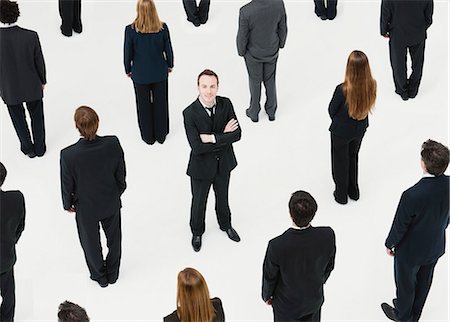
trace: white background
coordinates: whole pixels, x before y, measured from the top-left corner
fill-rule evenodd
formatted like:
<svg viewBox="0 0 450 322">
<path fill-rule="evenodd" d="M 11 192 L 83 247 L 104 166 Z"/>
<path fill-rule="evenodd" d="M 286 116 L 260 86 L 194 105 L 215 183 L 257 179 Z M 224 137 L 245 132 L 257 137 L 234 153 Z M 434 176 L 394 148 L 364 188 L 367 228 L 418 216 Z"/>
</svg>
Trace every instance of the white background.
<svg viewBox="0 0 450 322">
<path fill-rule="evenodd" d="M 270 321 L 273 311 L 261 301 L 261 270 L 267 242 L 291 226 L 287 205 L 291 193 L 300 189 L 311 192 L 320 206 L 312 225 L 331 225 L 337 236 L 336 267 L 325 287 L 325 301 L 322 311 L 323 321 L 387 321 L 379 305 L 394 298 L 393 260 L 386 255 L 384 245 L 401 193 L 420 179 L 420 145 L 429 137 L 448 145 L 448 38 L 449 5 L 447 1 L 435 1 L 434 21 L 428 32 L 423 80 L 417 98 L 404 102 L 395 94 L 388 54 L 388 41 L 379 35 L 380 1 L 339 1 L 337 18 L 333 21 L 322 21 L 314 15 L 313 1 L 285 1 L 288 18 L 288 35 L 286 47 L 280 51 L 277 75 L 278 109 L 276 122 L 269 122 L 263 110 L 256 125 L 244 115 L 249 102 L 248 79 L 243 59 L 238 56 L 235 43 L 239 9 L 247 1 L 213 0 L 208 23 L 198 28 L 187 22 L 181 1 L 161 1 L 156 2 L 160 17 L 169 25 L 175 57 L 175 66 L 169 80 L 170 133 L 164 145 L 149 146 L 141 141 L 137 124 L 134 93 L 131 80 L 126 77 L 122 61 L 124 27 L 135 19 L 135 1 L 82 1 L 83 33 L 67 39 L 60 34 L 57 1 L 21 1 L 19 26 L 38 31 L 46 63 L 48 84 L 45 90 L 44 104 L 48 150 L 44 157 L 31 160 L 22 154 L 5 105 L 1 102 L 1 160 L 9 171 L 3 190 L 20 189 L 26 197 L 27 214 L 25 231 L 17 246 L 18 260 L 15 266 L 16 286 L 16 321 L 55 321 L 58 304 L 67 299 L 86 307 L 92 321 L 159 321 L 175 309 L 177 272 L 188 266 L 200 269 L 208 283 L 211 295 L 222 298 L 227 321 Z M 79 139 L 72 120 L 75 108 L 83 104 L 93 107 L 101 117 L 99 135 L 113 134 L 118 136 L 125 151 L 128 188 L 123 197 L 122 221 L 123 253 L 120 277 L 116 284 L 103 289 L 90 279 L 78 239 L 74 216 L 63 211 L 59 184 L 59 151 Z M 208 205 L 206 231 L 200 253 L 192 251 L 189 218 L 191 196 L 189 178 L 185 173 L 190 150 L 184 133 L 182 112 L 196 97 L 196 77 L 205 67 L 215 70 L 220 76 L 220 94 L 232 100 L 242 128 L 242 140 L 234 144 L 239 166 L 232 172 L 230 189 L 231 221 L 243 240 L 236 245 L 217 226 L 212 193 Z M 331 175 L 328 105 L 336 85 L 343 81 L 347 57 L 353 49 L 363 50 L 368 55 L 378 86 L 377 101 L 360 152 L 360 179 L 361 199 L 344 206 L 335 203 L 332 194 L 334 187 Z M 449 321 L 449 262 L 446 254 L 436 267 L 433 285 L 423 312 L 423 321 Z"/>
</svg>

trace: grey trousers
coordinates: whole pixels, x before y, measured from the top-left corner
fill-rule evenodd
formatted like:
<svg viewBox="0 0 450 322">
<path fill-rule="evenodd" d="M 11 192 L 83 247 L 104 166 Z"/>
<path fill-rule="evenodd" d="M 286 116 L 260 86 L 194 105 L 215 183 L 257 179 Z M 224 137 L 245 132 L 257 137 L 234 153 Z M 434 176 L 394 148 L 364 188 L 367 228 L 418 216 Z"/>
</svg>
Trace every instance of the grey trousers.
<svg viewBox="0 0 450 322">
<path fill-rule="evenodd" d="M 251 97 L 248 112 L 249 116 L 253 119 L 257 119 L 261 109 L 260 105 L 261 93 L 261 83 L 263 83 L 266 90 L 266 96 L 265 111 L 270 116 L 274 116 L 277 108 L 276 87 L 275 81 L 277 58 L 274 59 L 268 62 L 259 62 L 250 57 L 245 57 L 246 65 L 249 77 L 249 84 Z"/>
</svg>

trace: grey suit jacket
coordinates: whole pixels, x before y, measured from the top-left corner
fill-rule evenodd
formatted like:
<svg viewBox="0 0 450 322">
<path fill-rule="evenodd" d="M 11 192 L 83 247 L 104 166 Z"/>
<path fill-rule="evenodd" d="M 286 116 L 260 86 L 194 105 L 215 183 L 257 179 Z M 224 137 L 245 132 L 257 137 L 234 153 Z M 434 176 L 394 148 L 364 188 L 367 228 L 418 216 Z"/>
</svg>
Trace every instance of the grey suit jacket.
<svg viewBox="0 0 450 322">
<path fill-rule="evenodd" d="M 16 105 L 24 102 L 28 102 L 42 99 L 43 95 L 42 85 L 46 83 L 46 74 L 44 60 L 38 36 L 36 32 L 16 26 L 12 27 L 0 28 L 0 95 L 6 105 Z"/>
<path fill-rule="evenodd" d="M 286 41 L 287 33 L 286 14 L 283 0 L 254 0 L 240 8 L 239 21 L 239 28 L 237 36 L 237 42 L 238 54 L 247 58 L 252 58 L 257 61 L 266 62 L 275 59 L 278 55 L 279 49 L 284 47 Z"/>
</svg>

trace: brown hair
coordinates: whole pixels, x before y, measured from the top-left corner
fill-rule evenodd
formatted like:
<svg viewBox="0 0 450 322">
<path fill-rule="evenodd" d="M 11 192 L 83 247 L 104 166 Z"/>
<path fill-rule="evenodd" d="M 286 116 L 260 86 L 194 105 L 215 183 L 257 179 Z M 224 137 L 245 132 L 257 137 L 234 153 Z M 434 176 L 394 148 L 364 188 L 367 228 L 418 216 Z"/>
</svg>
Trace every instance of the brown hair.
<svg viewBox="0 0 450 322">
<path fill-rule="evenodd" d="M 159 18 L 155 4 L 153 0 L 138 0 L 137 5 L 137 16 L 131 25 L 137 32 L 144 33 L 157 33 L 163 29 L 163 23 Z"/>
<path fill-rule="evenodd" d="M 422 160 L 425 164 L 426 169 L 428 173 L 437 176 L 439 176 L 443 174 L 447 168 L 449 163 L 449 149 L 442 144 L 435 141 L 429 139 L 422 144 L 421 156 Z"/>
<path fill-rule="evenodd" d="M 87 106 L 81 106 L 76 109 L 74 116 L 74 121 L 75 119 L 76 126 L 80 133 L 85 139 L 90 141 L 95 139 L 95 138 L 99 123 L 99 118 L 96 112 L 91 108 Z"/>
<path fill-rule="evenodd" d="M 211 322 L 215 315 L 214 309 L 210 299 L 209 292 L 206 282 L 202 275 L 196 270 L 192 268 L 186 268 L 178 274 L 177 303 L 177 310 L 178 316 L 182 322 Z"/>
<path fill-rule="evenodd" d="M 198 76 L 197 81 L 197 85 L 199 85 L 199 81 L 201 77 L 202 76 L 206 75 L 207 76 L 211 76 L 215 77 L 217 81 L 217 85 L 219 85 L 219 79 L 217 74 L 213 71 L 209 69 L 204 69 Z"/>
<path fill-rule="evenodd" d="M 347 63 L 345 78 L 343 85 L 343 91 L 346 98 L 346 103 L 348 107 L 348 113 L 351 118 L 358 120 L 362 120 L 366 118 L 374 105 L 376 98 L 376 91 L 377 85 L 371 74 L 371 72 L 367 56 L 362 51 L 355 50 L 349 55 Z"/>
<path fill-rule="evenodd" d="M 58 312 L 58 321 L 61 322 L 89 322 L 90 320 L 87 314 L 85 309 L 74 303 L 67 301 L 65 301 L 59 305 Z"/>
</svg>

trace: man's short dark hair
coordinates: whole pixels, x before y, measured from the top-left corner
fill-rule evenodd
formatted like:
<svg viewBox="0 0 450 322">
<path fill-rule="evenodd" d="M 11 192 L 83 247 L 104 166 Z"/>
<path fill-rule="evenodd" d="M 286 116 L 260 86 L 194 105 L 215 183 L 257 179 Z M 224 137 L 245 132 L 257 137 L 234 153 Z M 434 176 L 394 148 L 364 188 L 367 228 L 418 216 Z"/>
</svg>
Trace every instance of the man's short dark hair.
<svg viewBox="0 0 450 322">
<path fill-rule="evenodd" d="M 0 22 L 7 24 L 11 24 L 16 22 L 20 14 L 19 8 L 17 2 L 13 1 L 5 0 L 0 0 Z"/>
<path fill-rule="evenodd" d="M 59 322 L 88 322 L 90 321 L 88 316 L 84 308 L 83 308 L 78 305 L 68 301 L 65 301 L 59 305 L 58 318 Z"/>
<path fill-rule="evenodd" d="M 297 191 L 292 194 L 289 203 L 289 208 L 291 217 L 297 227 L 304 227 L 308 225 L 313 219 L 318 207 L 316 202 L 314 198 L 307 192 L 303 191 Z"/>
<path fill-rule="evenodd" d="M 205 69 L 205 70 L 201 72 L 198 76 L 197 81 L 197 85 L 199 85 L 199 83 L 200 77 L 205 75 L 207 76 L 211 76 L 215 77 L 217 81 L 217 85 L 219 85 L 219 80 L 218 76 L 214 71 L 207 69 Z"/>
<path fill-rule="evenodd" d="M 425 164 L 426 169 L 428 173 L 433 175 L 438 176 L 442 175 L 446 170 L 448 166 L 449 162 L 449 149 L 442 144 L 435 141 L 429 139 L 422 144 L 421 156 L 422 160 Z"/>
<path fill-rule="evenodd" d="M 7 171 L 4 165 L 0 162 L 0 187 L 2 186 L 5 180 L 7 173 Z"/>
</svg>

